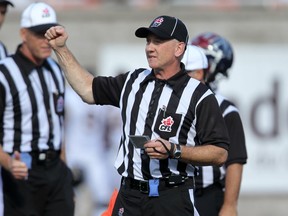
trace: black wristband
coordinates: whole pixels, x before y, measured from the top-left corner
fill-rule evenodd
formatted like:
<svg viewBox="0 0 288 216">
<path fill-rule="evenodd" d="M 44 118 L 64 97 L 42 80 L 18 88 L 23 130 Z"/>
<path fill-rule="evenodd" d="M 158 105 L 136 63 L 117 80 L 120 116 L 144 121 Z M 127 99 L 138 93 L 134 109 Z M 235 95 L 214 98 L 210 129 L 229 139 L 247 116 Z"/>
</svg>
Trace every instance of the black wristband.
<svg viewBox="0 0 288 216">
<path fill-rule="evenodd" d="M 169 157 L 172 158 L 174 158 L 174 152 L 175 144 L 171 142 L 170 141 L 171 147 L 169 153 Z"/>
</svg>

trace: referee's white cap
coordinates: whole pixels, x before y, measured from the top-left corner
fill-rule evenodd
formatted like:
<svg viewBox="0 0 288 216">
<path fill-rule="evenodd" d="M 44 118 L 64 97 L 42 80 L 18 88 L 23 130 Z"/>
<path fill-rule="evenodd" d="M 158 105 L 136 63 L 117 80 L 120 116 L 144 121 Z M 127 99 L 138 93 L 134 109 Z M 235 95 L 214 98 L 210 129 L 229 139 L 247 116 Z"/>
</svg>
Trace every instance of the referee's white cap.
<svg viewBox="0 0 288 216">
<path fill-rule="evenodd" d="M 200 69 L 204 69 L 208 68 L 208 63 L 207 58 L 202 48 L 192 45 L 187 45 L 187 48 L 184 55 L 182 59 L 182 61 L 185 65 L 185 69 L 189 71 Z"/>
<path fill-rule="evenodd" d="M 31 4 L 23 11 L 21 19 L 21 25 L 20 23 L 21 28 L 27 28 L 32 31 L 40 33 L 45 33 L 50 27 L 58 25 L 57 22 L 57 18 L 55 10 L 49 5 L 43 2 L 36 2 Z"/>
</svg>

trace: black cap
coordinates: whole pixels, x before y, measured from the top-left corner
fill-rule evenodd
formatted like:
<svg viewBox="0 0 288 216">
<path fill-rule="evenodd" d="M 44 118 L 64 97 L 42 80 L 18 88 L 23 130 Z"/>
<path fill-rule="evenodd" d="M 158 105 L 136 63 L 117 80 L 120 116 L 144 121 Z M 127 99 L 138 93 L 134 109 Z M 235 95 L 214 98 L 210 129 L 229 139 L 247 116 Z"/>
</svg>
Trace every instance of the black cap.
<svg viewBox="0 0 288 216">
<path fill-rule="evenodd" d="M 12 2 L 5 0 L 0 0 L 0 4 L 4 4 L 9 5 L 13 7 L 14 7 L 14 4 Z"/>
<path fill-rule="evenodd" d="M 146 27 L 141 27 L 139 28 L 135 31 L 135 35 L 140 38 L 145 38 L 147 37 L 149 33 L 153 33 L 155 35 L 163 39 L 176 39 L 181 42 L 183 42 L 187 44 L 189 38 L 187 29 L 184 23 L 179 19 L 174 17 L 163 15 L 154 19 L 148 28 Z"/>
</svg>

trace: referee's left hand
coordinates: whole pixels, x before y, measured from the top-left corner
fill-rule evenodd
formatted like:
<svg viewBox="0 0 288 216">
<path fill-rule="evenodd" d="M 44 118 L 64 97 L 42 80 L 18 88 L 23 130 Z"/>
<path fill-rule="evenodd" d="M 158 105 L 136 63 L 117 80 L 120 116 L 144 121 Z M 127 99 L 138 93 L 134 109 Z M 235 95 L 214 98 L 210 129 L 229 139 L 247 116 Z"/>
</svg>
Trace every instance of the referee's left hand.
<svg viewBox="0 0 288 216">
<path fill-rule="evenodd" d="M 28 174 L 28 169 L 25 163 L 21 161 L 20 153 L 17 151 L 14 152 L 14 157 L 11 157 L 11 163 L 9 169 L 10 173 L 14 176 L 15 179 L 18 179 L 23 180 L 27 178 Z"/>
<path fill-rule="evenodd" d="M 165 159 L 169 157 L 169 152 L 167 152 L 167 149 L 171 150 L 171 145 L 169 141 L 159 138 L 158 139 L 152 140 L 144 144 L 144 147 L 146 152 L 151 159 Z M 164 144 L 165 146 L 163 146 Z M 166 146 L 166 148 L 164 147 Z"/>
</svg>

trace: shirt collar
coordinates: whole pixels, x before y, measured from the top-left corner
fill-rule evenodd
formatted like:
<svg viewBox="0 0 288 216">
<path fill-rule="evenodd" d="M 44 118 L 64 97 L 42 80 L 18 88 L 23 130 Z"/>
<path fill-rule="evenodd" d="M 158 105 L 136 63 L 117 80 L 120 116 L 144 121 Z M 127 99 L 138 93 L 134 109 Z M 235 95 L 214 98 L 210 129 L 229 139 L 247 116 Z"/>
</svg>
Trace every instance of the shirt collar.
<svg viewBox="0 0 288 216">
<path fill-rule="evenodd" d="M 190 78 L 189 77 L 186 72 L 185 67 L 183 63 L 181 63 L 181 70 L 178 72 L 173 76 L 167 80 L 161 80 L 156 78 L 154 72 L 154 70 L 151 70 L 151 73 L 143 80 L 142 84 L 149 83 L 147 82 L 155 81 L 157 80 L 165 83 L 171 87 L 175 92 L 178 92 L 182 87 L 186 79 Z"/>
<path fill-rule="evenodd" d="M 19 69 L 20 67 L 22 72 L 23 71 L 25 74 L 29 75 L 35 68 L 40 67 L 45 67 L 47 64 L 47 60 L 44 61 L 42 65 L 39 66 L 30 61 L 21 51 L 20 49 L 22 45 L 21 43 L 20 45 L 18 45 L 15 55 L 15 59 L 16 58 L 19 65 Z"/>
</svg>

